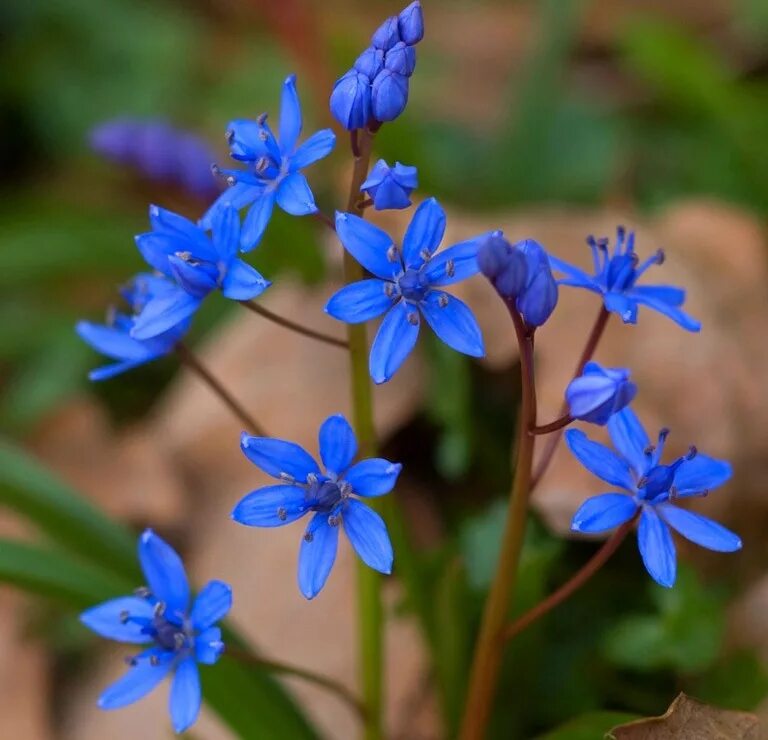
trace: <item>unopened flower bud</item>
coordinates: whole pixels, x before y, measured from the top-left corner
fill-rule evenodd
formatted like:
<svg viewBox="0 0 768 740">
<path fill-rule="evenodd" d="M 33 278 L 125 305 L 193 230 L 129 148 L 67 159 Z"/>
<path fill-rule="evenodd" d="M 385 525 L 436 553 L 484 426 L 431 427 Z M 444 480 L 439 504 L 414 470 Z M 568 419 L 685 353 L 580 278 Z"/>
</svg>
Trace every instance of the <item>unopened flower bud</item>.
<svg viewBox="0 0 768 740">
<path fill-rule="evenodd" d="M 374 33 L 371 38 L 371 42 L 374 47 L 386 51 L 392 48 L 400 39 L 398 27 L 398 19 L 395 15 L 386 19 Z"/>
<path fill-rule="evenodd" d="M 353 65 L 354 69 L 366 76 L 370 80 L 374 79 L 384 67 L 385 52 L 372 46 L 366 49 L 357 59 Z"/>
<path fill-rule="evenodd" d="M 516 298 L 527 282 L 527 264 L 525 256 L 517 250 L 502 236 L 501 232 L 495 232 L 488 237 L 479 248 L 477 256 L 477 262 L 481 272 L 490 280 L 501 297 L 507 299 L 512 299 Z"/>
<path fill-rule="evenodd" d="M 566 390 L 565 396 L 572 418 L 604 426 L 611 416 L 629 405 L 636 395 L 637 387 L 630 379 L 630 370 L 621 368 L 604 368 L 595 362 L 588 362 L 580 376 L 571 381 Z"/>
<path fill-rule="evenodd" d="M 337 121 L 349 131 L 364 127 L 367 123 L 371 116 L 371 89 L 369 77 L 352 68 L 336 82 L 330 98 L 330 109 Z"/>
<path fill-rule="evenodd" d="M 543 247 L 536 240 L 527 239 L 515 244 L 515 249 L 520 251 L 525 257 L 527 264 L 527 283 L 517 299 L 517 307 L 526 323 L 532 327 L 537 327 L 545 323 L 555 308 L 558 298 L 558 287 L 550 269 L 549 259 Z"/>
<path fill-rule="evenodd" d="M 379 122 L 391 121 L 397 118 L 403 111 L 407 104 L 409 88 L 408 78 L 385 68 L 373 81 L 371 93 L 371 105 L 373 117 Z"/>
<path fill-rule="evenodd" d="M 415 0 L 398 14 L 398 25 L 400 38 L 407 44 L 412 45 L 417 43 L 424 37 L 424 25 L 422 9 L 419 0 Z"/>
<path fill-rule="evenodd" d="M 384 60 L 384 65 L 386 69 L 408 77 L 412 75 L 415 68 L 416 60 L 416 50 L 412 47 L 407 45 L 401 41 L 387 51 Z"/>
<path fill-rule="evenodd" d="M 409 195 L 417 185 L 417 171 L 416 167 L 404 165 L 398 162 L 391 168 L 383 159 L 378 161 L 361 187 L 361 192 L 367 192 L 373 201 L 375 210 L 407 208 L 411 203 Z"/>
</svg>

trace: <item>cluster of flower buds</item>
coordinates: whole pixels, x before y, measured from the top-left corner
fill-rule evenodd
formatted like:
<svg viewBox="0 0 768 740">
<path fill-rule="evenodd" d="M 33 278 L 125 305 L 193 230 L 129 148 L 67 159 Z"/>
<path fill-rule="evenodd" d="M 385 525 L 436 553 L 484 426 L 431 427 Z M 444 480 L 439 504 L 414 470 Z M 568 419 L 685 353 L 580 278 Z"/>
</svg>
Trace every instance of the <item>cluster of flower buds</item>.
<svg viewBox="0 0 768 740">
<path fill-rule="evenodd" d="M 419 0 L 415 0 L 398 15 L 387 18 L 372 36 L 370 45 L 357 59 L 350 70 L 337 80 L 330 98 L 330 107 L 334 116 L 345 129 L 350 130 L 362 128 L 371 122 L 380 123 L 396 119 L 406 107 L 409 91 L 409 79 L 414 70 L 416 61 L 415 45 L 424 37 L 423 15 Z"/>
<path fill-rule="evenodd" d="M 548 254 L 539 243 L 531 239 L 522 240 L 512 245 L 503 236 L 502 232 L 496 231 L 488 237 L 478 251 L 477 259 L 480 270 L 491 282 L 498 293 L 506 302 L 515 301 L 516 307 L 529 327 L 537 327 L 545 323 L 555 308 L 558 298 L 558 287 L 551 271 Z"/>
</svg>

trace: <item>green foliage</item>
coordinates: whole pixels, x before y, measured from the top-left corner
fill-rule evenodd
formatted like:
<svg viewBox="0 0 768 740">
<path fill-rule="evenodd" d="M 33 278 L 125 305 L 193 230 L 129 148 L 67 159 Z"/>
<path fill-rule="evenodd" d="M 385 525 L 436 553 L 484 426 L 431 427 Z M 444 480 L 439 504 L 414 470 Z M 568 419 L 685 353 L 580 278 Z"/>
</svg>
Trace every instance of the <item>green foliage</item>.
<svg viewBox="0 0 768 740">
<path fill-rule="evenodd" d="M 686 684 L 686 692 L 707 703 L 715 704 L 724 708 L 739 710 L 755 710 L 768 693 L 768 670 L 753 650 L 740 650 L 722 657 L 707 671 Z"/>
</svg>

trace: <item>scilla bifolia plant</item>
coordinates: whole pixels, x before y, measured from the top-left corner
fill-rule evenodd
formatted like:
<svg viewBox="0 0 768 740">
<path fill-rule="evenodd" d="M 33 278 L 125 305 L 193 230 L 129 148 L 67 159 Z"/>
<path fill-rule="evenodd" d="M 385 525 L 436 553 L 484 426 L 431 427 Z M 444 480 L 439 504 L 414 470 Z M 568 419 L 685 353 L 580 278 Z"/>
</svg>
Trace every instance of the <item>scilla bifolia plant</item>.
<svg viewBox="0 0 768 740">
<path fill-rule="evenodd" d="M 476 642 L 459 736 L 467 740 L 482 740 L 487 733 L 505 642 L 562 601 L 601 566 L 636 524 L 642 561 L 651 577 L 665 588 L 675 585 L 676 559 L 672 530 L 703 547 L 728 553 L 742 546 L 736 534 L 684 508 L 686 498 L 704 494 L 730 479 L 731 466 L 691 449 L 673 462 L 662 461 L 667 429 L 652 443 L 629 405 L 637 393 L 627 368 L 604 368 L 591 359 L 612 312 L 627 324 L 637 322 L 639 305 L 661 312 L 688 331 L 698 331 L 700 324 L 682 311 L 685 293 L 678 287 L 642 284 L 645 271 L 664 262 L 661 251 L 642 262 L 635 251 L 634 235 L 620 229 L 612 250 L 607 240 L 588 238 L 594 264 L 591 273 L 553 258 L 533 238 L 511 243 L 496 229 L 440 249 L 446 226 L 446 212 L 433 197 L 420 202 L 400 240 L 365 220 L 366 210 L 409 208 L 418 177 L 415 166 L 371 160 L 376 132 L 404 111 L 425 25 L 418 0 L 380 25 L 363 52 L 330 92 L 330 112 L 348 133 L 353 165 L 347 201 L 334 217 L 320 211 L 304 171 L 333 150 L 337 137 L 327 128 L 302 139 L 302 116 L 295 75 L 284 80 L 277 134 L 270 128 L 267 115 L 230 122 L 226 134 L 235 168 L 213 167 L 228 186 L 197 223 L 155 205 L 149 208 L 150 229 L 135 240 L 151 271 L 133 278 L 123 292 L 126 311 L 112 311 L 105 326 L 84 322 L 77 327 L 81 337 L 114 363 L 93 372 L 92 380 L 104 380 L 173 351 L 208 383 L 247 427 L 239 442 L 246 458 L 276 481 L 244 495 L 231 514 L 236 523 L 263 529 L 303 521 L 298 558 L 298 587 L 304 598 L 315 598 L 331 574 L 342 529 L 359 558 L 358 582 L 360 686 L 354 697 L 328 678 L 278 663 L 268 663 L 234 646 L 228 657 L 299 675 L 338 693 L 359 711 L 365 738 L 382 738 L 383 620 L 380 577 L 396 568 L 408 581 L 412 558 L 396 504 L 388 495 L 396 485 L 402 466 L 378 456 L 371 385 L 388 382 L 414 349 L 423 322 L 451 349 L 477 358 L 485 354 L 482 332 L 470 308 L 444 288 L 482 272 L 507 308 L 520 353 L 522 388 L 513 482 L 498 560 Z M 272 436 L 220 385 L 182 341 L 198 308 L 214 292 L 315 341 L 326 341 L 348 353 L 353 424 L 339 414 L 319 421 L 319 459 L 295 443 Z M 170 709 L 174 730 L 182 732 L 194 723 L 202 701 L 198 665 L 208 672 L 228 650 L 217 623 L 229 611 L 233 598 L 228 584 L 213 580 L 193 599 L 182 562 L 169 545 L 148 529 L 139 539 L 139 558 L 146 582 L 134 595 L 110 600 L 83 613 L 82 623 L 104 637 L 143 646 L 128 662 L 127 674 L 103 693 L 99 705 L 108 710 L 137 701 L 167 677 L 172 681 Z M 509 621 L 531 492 L 549 463 L 562 430 L 576 420 L 608 427 L 614 450 L 590 440 L 583 431 L 569 428 L 564 437 L 575 458 L 611 489 L 584 502 L 572 518 L 574 532 L 615 531 L 589 563 L 566 584 L 515 622 Z M 345 286 L 329 298 L 325 312 L 347 326 L 344 342 L 263 309 L 256 300 L 272 284 L 240 256 L 257 248 L 276 205 L 293 216 L 312 215 L 334 232 L 343 251 Z M 565 395 L 561 418 L 543 424 L 537 417 L 533 338 L 555 309 L 561 286 L 581 287 L 598 295 L 602 305 Z M 535 440 L 549 436 L 537 470 L 533 470 Z M 370 349 L 368 321 L 381 319 Z"/>
</svg>

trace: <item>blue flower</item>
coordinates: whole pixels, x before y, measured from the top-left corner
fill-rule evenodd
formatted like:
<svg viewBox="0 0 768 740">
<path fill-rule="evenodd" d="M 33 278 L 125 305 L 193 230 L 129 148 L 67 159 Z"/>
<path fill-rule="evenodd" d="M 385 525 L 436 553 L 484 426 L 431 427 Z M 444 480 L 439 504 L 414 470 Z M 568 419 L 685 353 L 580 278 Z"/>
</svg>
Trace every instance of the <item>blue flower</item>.
<svg viewBox="0 0 768 740">
<path fill-rule="evenodd" d="M 136 236 L 136 242 L 140 252 L 149 265 L 174 282 L 173 289 L 156 296 L 147 302 L 135 321 L 130 335 L 137 339 L 146 339 L 162 334 L 194 314 L 208 295 L 215 290 L 220 290 L 225 297 L 235 300 L 249 300 L 259 295 L 271 284 L 252 267 L 237 257 L 240 233 L 240 219 L 234 207 L 223 204 L 211 218 L 211 238 L 199 227 L 184 217 L 153 205 L 149 212 L 152 231 Z"/>
<path fill-rule="evenodd" d="M 301 170 L 328 155 L 335 145 L 335 135 L 329 128 L 317 131 L 298 147 L 297 142 L 302 129 L 302 116 L 300 103 L 295 84 L 296 76 L 291 74 L 283 83 L 279 128 L 279 142 L 268 125 L 266 114 L 262 114 L 256 121 L 239 119 L 229 123 L 227 135 L 232 158 L 247 165 L 247 170 L 214 169 L 226 178 L 230 186 L 211 207 L 201 220 L 203 228 L 212 228 L 215 214 L 223 207 L 231 205 L 238 209 L 250 206 L 240 234 L 240 246 L 243 251 L 249 251 L 259 244 L 272 214 L 275 203 L 290 215 L 302 216 L 317 212 L 314 196 Z"/>
<path fill-rule="evenodd" d="M 375 210 L 394 209 L 403 209 L 411 205 L 410 194 L 417 186 L 417 168 L 396 162 L 392 168 L 382 159 L 377 162 L 360 188 L 361 192 L 367 192 L 373 201 Z"/>
<path fill-rule="evenodd" d="M 605 531 L 627 522 L 639 513 L 638 544 L 645 567 L 653 579 L 662 586 L 672 587 L 676 576 L 676 553 L 670 527 L 692 542 L 714 551 L 731 552 L 741 548 L 741 538 L 712 520 L 676 506 L 677 499 L 702 495 L 731 479 L 732 470 L 729 463 L 700 454 L 694 448 L 667 466 L 660 462 L 668 430 L 660 431 L 656 447 L 652 444 L 632 409 L 626 408 L 608 420 L 608 431 L 617 453 L 598 443 L 590 440 L 579 430 L 566 431 L 566 441 L 572 453 L 593 474 L 621 490 L 593 497 L 584 502 L 573 518 L 571 527 L 574 531 L 592 533 Z"/>
<path fill-rule="evenodd" d="M 82 623 L 101 636 L 111 640 L 145 646 L 143 650 L 128 660 L 130 668 L 126 674 L 102 693 L 98 702 L 101 709 L 117 709 L 133 703 L 145 696 L 167 676 L 173 675 L 169 708 L 174 730 L 180 733 L 192 726 L 197 718 L 201 703 L 200 681 L 197 664 L 215 664 L 224 650 L 220 628 L 214 625 L 230 611 L 232 601 L 231 586 L 221 581 L 210 581 L 192 601 L 184 565 L 177 553 L 149 528 L 139 537 L 138 556 L 147 584 L 132 595 L 112 599 L 82 613 L 80 617 Z"/>
<path fill-rule="evenodd" d="M 478 273 L 477 251 L 485 235 L 459 243 L 433 256 L 442 239 L 446 223 L 445 212 L 433 197 L 418 207 L 406 232 L 401 251 L 384 231 L 356 216 L 345 213 L 336 213 L 336 228 L 339 238 L 347 251 L 375 277 L 347 285 L 330 298 L 325 311 L 340 321 L 357 324 L 386 314 L 373 342 L 369 364 L 371 376 L 377 384 L 385 382 L 392 377 L 415 346 L 422 316 L 441 340 L 457 351 L 476 357 L 484 356 L 484 346 L 480 329 L 470 309 L 460 300 L 439 289 Z"/>
<path fill-rule="evenodd" d="M 617 413 L 630 404 L 637 392 L 637 386 L 629 380 L 631 371 L 621 368 L 604 368 L 595 362 L 587 362 L 581 375 L 570 382 L 565 393 L 571 416 L 576 419 L 604 426 L 613 414 Z"/>
<path fill-rule="evenodd" d="M 603 296 L 605 309 L 618 314 L 624 323 L 637 323 L 638 305 L 644 305 L 665 315 L 688 331 L 697 332 L 701 327 L 700 322 L 687 315 L 680 308 L 685 300 L 685 291 L 681 288 L 664 285 L 652 285 L 638 286 L 637 282 L 651 266 L 664 263 L 664 254 L 661 250 L 641 263 L 634 249 L 634 232 L 627 233 L 619 226 L 613 256 L 609 255 L 607 239 L 597 240 L 590 236 L 587 241 L 592 251 L 594 264 L 594 275 L 590 275 L 578 268 L 550 255 L 549 259 L 553 268 L 565 274 L 566 278 L 559 280 L 559 284 L 584 288 Z"/>
<path fill-rule="evenodd" d="M 136 314 L 152 299 L 174 294 L 176 287 L 165 278 L 149 274 L 140 274 L 121 292 L 131 311 L 130 315 L 114 310 L 109 311 L 106 325 L 81 320 L 76 326 L 76 331 L 80 337 L 97 351 L 118 361 L 89 372 L 89 378 L 93 381 L 105 380 L 171 353 L 177 344 L 188 331 L 191 319 L 184 319 L 164 332 L 148 339 L 140 340 L 131 336 Z"/>
<path fill-rule="evenodd" d="M 234 520 L 247 526 L 274 527 L 293 522 L 311 512 L 315 512 L 305 531 L 299 554 L 298 583 L 302 594 L 308 599 L 314 598 L 324 586 L 336 557 L 339 530 L 342 525 L 354 549 L 366 565 L 382 573 L 390 574 L 393 561 L 393 553 L 386 527 L 381 516 L 354 497 L 376 497 L 389 493 L 395 485 L 402 466 L 380 458 L 366 459 L 352 464 L 357 452 L 357 444 L 353 430 L 342 415 L 334 415 L 325 420 L 319 431 L 319 449 L 325 472 L 321 472 L 320 468 L 310 454 L 297 444 L 283 440 L 251 436 L 243 432 L 240 447 L 249 460 L 281 483 L 257 489 L 245 496 L 237 505 L 231 515 Z"/>
</svg>

